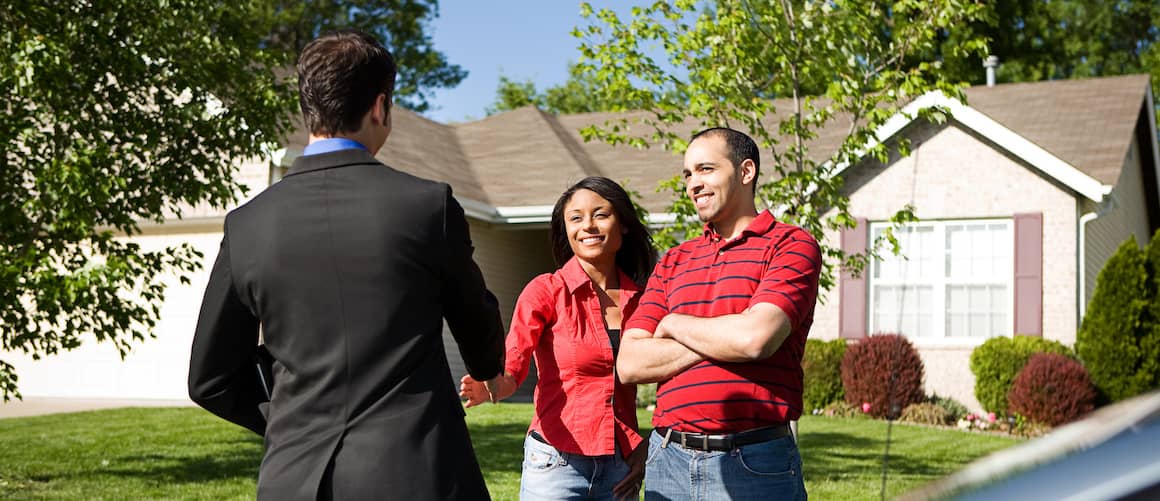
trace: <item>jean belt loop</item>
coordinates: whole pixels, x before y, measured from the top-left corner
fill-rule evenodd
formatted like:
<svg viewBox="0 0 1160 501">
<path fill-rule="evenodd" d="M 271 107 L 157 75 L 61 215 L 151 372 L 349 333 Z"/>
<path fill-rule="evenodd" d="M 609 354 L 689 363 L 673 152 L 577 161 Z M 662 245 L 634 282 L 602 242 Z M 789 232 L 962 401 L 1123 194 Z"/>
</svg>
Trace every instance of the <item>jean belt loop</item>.
<svg viewBox="0 0 1160 501">
<path fill-rule="evenodd" d="M 672 428 L 667 428 L 661 445 L 661 448 L 667 448 L 667 445 L 670 443 L 672 431 Z"/>
</svg>

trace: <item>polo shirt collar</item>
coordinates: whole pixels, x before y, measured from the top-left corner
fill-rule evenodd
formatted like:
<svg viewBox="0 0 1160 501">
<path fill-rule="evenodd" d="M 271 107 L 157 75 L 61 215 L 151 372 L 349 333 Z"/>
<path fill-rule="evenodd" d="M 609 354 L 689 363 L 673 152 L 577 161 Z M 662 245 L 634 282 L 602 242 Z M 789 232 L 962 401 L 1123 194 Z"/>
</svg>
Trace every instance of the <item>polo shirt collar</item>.
<svg viewBox="0 0 1160 501">
<path fill-rule="evenodd" d="M 591 280 L 583 268 L 576 256 L 572 256 L 560 269 L 560 273 L 570 294 L 574 293 L 581 287 L 587 285 L 591 286 Z M 617 267 L 617 272 L 619 275 L 619 282 L 620 290 L 628 293 L 633 294 L 639 291 L 639 287 L 630 277 Z"/>
<path fill-rule="evenodd" d="M 754 220 L 742 231 L 738 238 L 738 240 L 746 236 L 753 235 L 762 235 L 768 232 L 776 224 L 776 220 L 769 210 L 765 210 L 758 213 Z M 723 238 L 710 223 L 706 223 L 703 227 L 703 236 L 708 239 L 719 238 Z"/>
</svg>

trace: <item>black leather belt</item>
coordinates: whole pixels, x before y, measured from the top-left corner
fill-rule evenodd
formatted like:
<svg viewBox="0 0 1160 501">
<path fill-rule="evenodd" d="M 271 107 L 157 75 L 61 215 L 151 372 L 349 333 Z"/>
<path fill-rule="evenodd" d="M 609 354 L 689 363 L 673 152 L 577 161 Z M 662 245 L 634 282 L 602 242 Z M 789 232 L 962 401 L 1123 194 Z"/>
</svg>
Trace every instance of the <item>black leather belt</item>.
<svg viewBox="0 0 1160 501">
<path fill-rule="evenodd" d="M 550 445 L 537 431 L 533 430 L 529 432 L 529 436 L 535 440 L 540 442 L 546 445 Z"/>
<path fill-rule="evenodd" d="M 665 438 L 665 443 L 677 443 L 687 448 L 706 451 L 730 451 L 738 447 L 782 438 L 791 434 L 789 425 L 786 423 L 729 434 L 707 434 L 680 432 L 670 428 L 660 427 L 656 428 L 656 432 Z"/>
</svg>

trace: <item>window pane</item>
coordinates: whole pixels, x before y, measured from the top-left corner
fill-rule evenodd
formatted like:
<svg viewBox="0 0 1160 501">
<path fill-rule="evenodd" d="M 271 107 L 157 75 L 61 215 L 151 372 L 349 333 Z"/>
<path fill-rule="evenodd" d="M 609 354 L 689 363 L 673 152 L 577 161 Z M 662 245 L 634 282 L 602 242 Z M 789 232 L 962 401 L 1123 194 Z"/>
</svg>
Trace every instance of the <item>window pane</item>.
<svg viewBox="0 0 1160 501">
<path fill-rule="evenodd" d="M 974 314 L 981 313 L 988 313 L 990 308 L 991 299 L 986 286 L 968 286 L 969 294 L 969 312 Z"/>
<path fill-rule="evenodd" d="M 914 287 L 913 293 L 915 296 L 915 307 L 912 311 L 914 312 L 916 328 L 912 331 L 907 331 L 908 336 L 911 333 L 916 336 L 933 336 L 933 317 L 932 313 L 933 293 L 933 288 L 929 286 Z"/>
<path fill-rule="evenodd" d="M 968 315 L 968 331 L 970 337 L 990 337 L 990 327 L 987 314 L 972 313 Z"/>
<path fill-rule="evenodd" d="M 994 285 L 990 287 L 991 295 L 991 301 L 992 329 L 991 336 L 1008 335 L 1013 327 L 1009 322 L 1007 314 L 1009 309 L 1008 304 L 1007 287 L 1002 285 Z"/>
<path fill-rule="evenodd" d="M 1007 334 L 1010 329 L 1006 315 L 1000 313 L 992 314 L 992 329 L 989 337 L 1003 336 Z"/>
<path fill-rule="evenodd" d="M 966 315 L 961 313 L 952 313 L 948 312 L 947 317 L 946 337 L 964 337 L 968 336 Z"/>
<path fill-rule="evenodd" d="M 967 291 L 965 286 L 959 286 L 951 285 L 947 287 L 947 297 L 946 301 L 948 312 L 959 313 L 966 313 L 969 309 Z"/>
</svg>

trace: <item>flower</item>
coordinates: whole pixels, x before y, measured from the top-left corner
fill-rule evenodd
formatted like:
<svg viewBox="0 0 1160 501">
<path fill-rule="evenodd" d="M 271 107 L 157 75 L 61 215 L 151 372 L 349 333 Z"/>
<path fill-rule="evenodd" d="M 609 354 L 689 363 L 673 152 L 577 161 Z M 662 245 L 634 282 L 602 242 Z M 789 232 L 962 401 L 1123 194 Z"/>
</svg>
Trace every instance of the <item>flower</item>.
<svg viewBox="0 0 1160 501">
<path fill-rule="evenodd" d="M 995 413 L 993 412 L 989 412 L 987 416 L 988 423 L 989 422 L 993 423 L 995 422 L 997 418 Z"/>
<path fill-rule="evenodd" d="M 861 408 L 864 414 L 865 413 L 869 413 L 871 408 L 871 404 L 868 402 L 863 402 Z"/>
</svg>

